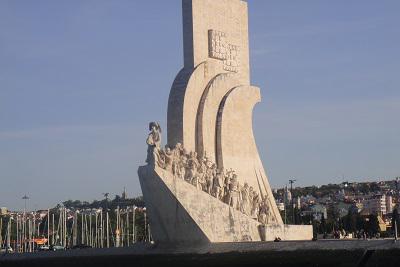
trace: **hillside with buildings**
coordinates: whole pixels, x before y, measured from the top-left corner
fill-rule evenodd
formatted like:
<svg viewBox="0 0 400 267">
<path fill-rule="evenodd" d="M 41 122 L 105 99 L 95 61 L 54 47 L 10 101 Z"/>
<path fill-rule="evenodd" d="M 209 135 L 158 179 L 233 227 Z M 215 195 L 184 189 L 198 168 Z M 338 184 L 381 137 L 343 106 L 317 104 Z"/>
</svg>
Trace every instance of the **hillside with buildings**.
<svg viewBox="0 0 400 267">
<path fill-rule="evenodd" d="M 378 228 L 373 233 L 379 233 L 385 236 L 393 232 L 392 226 L 393 220 L 393 212 L 398 206 L 400 199 L 400 177 L 393 180 L 374 182 L 344 182 L 340 184 L 330 184 L 321 186 L 297 187 L 292 188 L 287 187 L 280 189 L 274 191 L 274 196 L 283 218 L 288 222 L 298 224 L 310 222 L 315 225 L 318 233 L 327 232 L 332 232 L 336 230 L 346 230 L 353 233 L 365 231 L 366 226 L 373 221 Z"/>
</svg>

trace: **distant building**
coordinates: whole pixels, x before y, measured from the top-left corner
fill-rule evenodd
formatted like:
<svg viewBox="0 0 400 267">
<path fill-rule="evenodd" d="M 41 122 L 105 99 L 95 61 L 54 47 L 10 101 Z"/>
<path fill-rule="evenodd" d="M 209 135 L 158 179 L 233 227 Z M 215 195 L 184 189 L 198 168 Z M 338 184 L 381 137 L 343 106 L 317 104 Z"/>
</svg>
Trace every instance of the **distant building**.
<svg viewBox="0 0 400 267">
<path fill-rule="evenodd" d="M 350 208 L 351 208 L 352 204 L 344 203 L 345 202 L 340 202 L 335 204 L 334 205 L 334 206 L 336 210 L 337 211 L 340 218 L 342 218 L 347 215 Z"/>
<path fill-rule="evenodd" d="M 396 186 L 396 190 L 399 191 L 400 191 L 400 177 L 397 177 L 395 182 Z"/>
<path fill-rule="evenodd" d="M 285 209 L 285 204 L 281 202 L 278 202 L 276 203 L 278 208 L 280 211 L 284 211 Z"/>
<path fill-rule="evenodd" d="M 124 200 L 128 199 L 127 198 L 127 194 L 125 186 L 122 194 L 122 197 L 120 197 Z"/>
<path fill-rule="evenodd" d="M 344 200 L 345 196 L 346 196 L 345 194 L 345 190 L 343 187 L 337 194 L 336 198 L 340 200 Z"/>
<path fill-rule="evenodd" d="M 359 202 L 357 202 L 353 204 L 350 208 L 352 212 L 360 213 L 361 211 L 364 207 L 363 203 Z"/>
<path fill-rule="evenodd" d="M 8 209 L 5 207 L 0 207 L 0 215 L 7 215 L 8 213 Z"/>
<path fill-rule="evenodd" d="M 387 226 L 385 222 L 381 216 L 378 216 L 377 219 L 378 219 L 379 227 L 380 232 L 386 232 L 387 230 Z"/>
<path fill-rule="evenodd" d="M 315 214 L 316 214 L 315 218 L 317 219 L 320 218 L 321 220 L 323 215 L 326 220 L 327 218 L 327 208 L 323 205 L 317 204 L 311 207 L 311 211 Z"/>
<path fill-rule="evenodd" d="M 393 201 L 393 200 L 392 196 L 388 195 L 387 197 L 386 195 L 386 212 L 388 213 L 392 213 L 394 208 Z"/>
<path fill-rule="evenodd" d="M 301 197 L 297 197 L 295 202 L 295 206 L 297 209 L 301 209 Z"/>
<path fill-rule="evenodd" d="M 308 208 L 308 209 L 301 212 L 301 216 L 312 216 L 314 220 L 321 221 L 323 216 L 325 220 L 326 218 L 327 220 L 327 210 L 325 206 L 320 204 L 316 204 L 309 207 Z"/>
<path fill-rule="evenodd" d="M 301 198 L 301 202 L 304 203 L 308 205 L 312 205 L 316 203 L 317 199 L 314 197 L 310 195 L 306 195 L 308 196 L 304 196 Z"/>
<path fill-rule="evenodd" d="M 385 215 L 387 214 L 386 203 L 386 196 L 384 195 L 378 195 L 371 199 L 364 200 L 363 204 L 364 206 L 365 213 L 380 215 Z"/>
<path fill-rule="evenodd" d="M 286 204 L 290 204 L 292 200 L 292 195 L 290 191 L 286 185 L 284 192 L 284 199 Z"/>
</svg>

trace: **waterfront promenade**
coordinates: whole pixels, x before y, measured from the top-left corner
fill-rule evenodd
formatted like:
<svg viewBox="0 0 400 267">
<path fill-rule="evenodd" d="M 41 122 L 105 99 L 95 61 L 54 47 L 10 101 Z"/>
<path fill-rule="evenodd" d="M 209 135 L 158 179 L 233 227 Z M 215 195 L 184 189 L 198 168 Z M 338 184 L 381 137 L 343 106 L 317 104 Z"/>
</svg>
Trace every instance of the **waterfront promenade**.
<svg viewBox="0 0 400 267">
<path fill-rule="evenodd" d="M 50 252 L 0 255 L 0 266 L 72 266 L 76 267 L 81 266 L 89 267 L 94 266 L 159 266 L 167 264 L 171 266 L 258 266 L 295 266 L 331 266 L 396 266 L 400 260 L 400 243 L 390 239 L 374 239 L 370 240 L 337 240 L 270 242 L 242 243 L 227 243 L 211 244 L 204 246 L 182 246 L 156 245 L 140 243 L 128 248 L 70 250 L 58 252 Z"/>
</svg>

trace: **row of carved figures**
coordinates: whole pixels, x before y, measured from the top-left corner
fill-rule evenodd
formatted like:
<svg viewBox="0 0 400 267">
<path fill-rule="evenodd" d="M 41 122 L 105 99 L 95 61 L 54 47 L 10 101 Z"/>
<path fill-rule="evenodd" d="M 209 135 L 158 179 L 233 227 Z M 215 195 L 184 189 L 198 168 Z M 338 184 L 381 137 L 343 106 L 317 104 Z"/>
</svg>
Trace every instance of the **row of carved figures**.
<svg viewBox="0 0 400 267">
<path fill-rule="evenodd" d="M 261 195 L 245 182 L 243 186 L 239 184 L 237 175 L 233 169 L 224 171 L 219 169 L 216 164 L 211 161 L 206 157 L 199 157 L 196 152 L 188 152 L 179 142 L 173 149 L 166 145 L 164 149 L 161 148 L 161 128 L 158 123 L 152 122 L 149 127 L 150 133 L 147 139 L 148 153 L 146 162 L 150 165 L 157 166 L 171 172 L 174 176 L 191 184 L 198 189 L 203 191 L 247 215 L 257 219 L 260 223 L 265 224 L 272 223 L 274 219 L 271 212 L 267 197 Z"/>
</svg>

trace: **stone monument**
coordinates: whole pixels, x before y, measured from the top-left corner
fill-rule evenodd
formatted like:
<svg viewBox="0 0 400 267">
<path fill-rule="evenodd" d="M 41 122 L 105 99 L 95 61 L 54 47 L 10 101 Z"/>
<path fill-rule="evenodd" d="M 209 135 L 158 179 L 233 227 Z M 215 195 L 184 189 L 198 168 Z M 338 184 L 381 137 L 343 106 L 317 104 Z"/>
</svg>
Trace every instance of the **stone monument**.
<svg viewBox="0 0 400 267">
<path fill-rule="evenodd" d="M 273 240 L 277 238 L 284 240 L 312 240 L 312 226 L 284 225 L 275 201 L 254 140 L 252 122 L 252 114 L 254 106 L 261 101 L 260 89 L 250 84 L 249 46 L 248 39 L 248 11 L 247 2 L 240 0 L 182 0 L 184 45 L 184 66 L 177 76 L 172 86 L 168 103 L 167 144 L 163 150 L 161 146 L 161 129 L 158 123 L 150 123 L 149 128 L 147 166 L 140 167 L 138 173 L 149 216 L 153 239 L 157 242 L 180 243 L 236 242 Z"/>
</svg>

